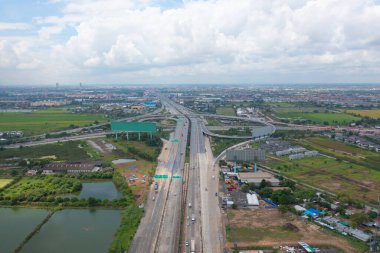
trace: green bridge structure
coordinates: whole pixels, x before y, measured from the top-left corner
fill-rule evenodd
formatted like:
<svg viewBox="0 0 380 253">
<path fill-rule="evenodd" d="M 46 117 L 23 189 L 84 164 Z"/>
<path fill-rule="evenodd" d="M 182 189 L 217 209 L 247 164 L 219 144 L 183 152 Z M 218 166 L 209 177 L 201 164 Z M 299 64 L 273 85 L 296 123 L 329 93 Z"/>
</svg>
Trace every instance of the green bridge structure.
<svg viewBox="0 0 380 253">
<path fill-rule="evenodd" d="M 111 122 L 111 131 L 115 132 L 116 136 L 116 140 L 118 137 L 118 133 L 125 133 L 126 135 L 127 140 L 129 140 L 129 133 L 138 133 L 138 139 L 141 140 L 141 133 L 149 133 L 151 140 L 153 135 L 157 132 L 157 128 L 156 123 L 152 122 L 123 122 L 113 121 L 115 122 Z"/>
</svg>

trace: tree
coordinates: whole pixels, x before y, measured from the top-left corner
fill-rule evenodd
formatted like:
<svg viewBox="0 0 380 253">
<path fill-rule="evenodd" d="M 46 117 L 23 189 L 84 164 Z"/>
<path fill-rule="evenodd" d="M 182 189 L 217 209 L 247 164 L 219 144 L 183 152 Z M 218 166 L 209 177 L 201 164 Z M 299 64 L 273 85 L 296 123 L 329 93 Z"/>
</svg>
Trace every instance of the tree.
<svg viewBox="0 0 380 253">
<path fill-rule="evenodd" d="M 259 189 L 261 189 L 267 187 L 271 187 L 271 183 L 269 182 L 264 179 L 260 182 Z"/>
<path fill-rule="evenodd" d="M 97 204 L 97 200 L 95 198 L 91 197 L 89 198 L 88 199 L 88 205 L 91 206 L 95 206 Z"/>
<path fill-rule="evenodd" d="M 357 227 L 361 225 L 363 223 L 369 221 L 369 217 L 368 214 L 367 214 L 363 212 L 359 212 L 361 213 L 356 213 L 352 215 L 351 214 L 352 227 L 356 228 Z"/>
<path fill-rule="evenodd" d="M 273 193 L 273 189 L 269 187 L 265 187 L 261 189 L 260 190 L 259 192 L 261 196 L 267 198 L 271 197 L 272 193 Z"/>
<path fill-rule="evenodd" d="M 12 169 L 10 173 L 10 174 L 12 177 L 17 175 L 18 174 L 17 170 L 13 169 Z"/>
<path fill-rule="evenodd" d="M 376 219 L 378 215 L 377 213 L 373 211 L 369 211 L 368 214 L 369 218 L 372 219 Z"/>
<path fill-rule="evenodd" d="M 245 184 L 246 185 L 241 186 L 240 190 L 245 193 L 247 193 L 250 189 L 249 185 Z"/>
</svg>

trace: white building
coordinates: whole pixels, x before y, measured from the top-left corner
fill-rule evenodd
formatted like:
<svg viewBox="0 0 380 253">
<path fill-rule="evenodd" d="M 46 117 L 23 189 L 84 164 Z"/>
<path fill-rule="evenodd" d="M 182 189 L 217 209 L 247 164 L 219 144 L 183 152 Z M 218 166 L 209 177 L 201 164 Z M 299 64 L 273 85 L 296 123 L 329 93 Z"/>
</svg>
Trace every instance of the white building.
<svg viewBox="0 0 380 253">
<path fill-rule="evenodd" d="M 246 195 L 249 208 L 250 207 L 259 207 L 259 201 L 256 194 L 251 194 L 247 193 Z"/>
</svg>

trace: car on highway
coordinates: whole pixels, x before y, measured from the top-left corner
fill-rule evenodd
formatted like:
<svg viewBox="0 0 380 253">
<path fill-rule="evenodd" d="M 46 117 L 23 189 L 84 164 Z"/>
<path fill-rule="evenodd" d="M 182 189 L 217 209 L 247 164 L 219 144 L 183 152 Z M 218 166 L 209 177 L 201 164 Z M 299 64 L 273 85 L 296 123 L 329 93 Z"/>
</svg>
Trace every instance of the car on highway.
<svg viewBox="0 0 380 253">
<path fill-rule="evenodd" d="M 187 245 L 185 246 L 189 246 L 189 242 L 187 240 L 185 244 Z"/>
<path fill-rule="evenodd" d="M 191 202 L 189 202 L 188 207 L 191 208 L 192 206 Z"/>
<path fill-rule="evenodd" d="M 191 219 L 194 223 L 195 221 L 195 214 L 192 214 L 192 217 Z"/>
<path fill-rule="evenodd" d="M 205 191 L 208 191 L 208 188 L 206 186 Z"/>
<path fill-rule="evenodd" d="M 215 192 L 215 196 L 218 196 L 218 194 L 219 193 Z"/>
</svg>

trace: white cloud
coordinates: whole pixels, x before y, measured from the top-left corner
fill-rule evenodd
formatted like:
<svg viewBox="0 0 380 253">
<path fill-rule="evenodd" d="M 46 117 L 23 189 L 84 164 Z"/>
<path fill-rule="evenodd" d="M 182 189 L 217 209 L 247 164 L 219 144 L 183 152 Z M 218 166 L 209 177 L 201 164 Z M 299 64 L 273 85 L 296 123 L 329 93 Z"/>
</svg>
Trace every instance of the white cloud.
<svg viewBox="0 0 380 253">
<path fill-rule="evenodd" d="M 243 0 L 184 1 L 183 6 L 172 8 L 159 8 L 159 4 L 168 1 L 142 0 L 138 1 L 114 0 L 66 0 L 62 17 L 36 17 L 35 22 L 40 26 L 37 37 L 27 46 L 34 51 L 22 51 L 8 42 L 0 47 L 0 67 L 25 66 L 32 66 L 46 73 L 52 73 L 50 79 L 64 78 L 75 70 L 75 76 L 91 82 L 96 74 L 97 82 L 138 80 L 142 82 L 158 82 L 170 80 L 180 81 L 184 75 L 188 81 L 198 82 L 217 76 L 222 80 L 234 80 L 239 83 L 256 81 L 271 82 L 268 78 L 260 79 L 260 72 L 271 73 L 273 77 L 278 73 L 286 73 L 287 79 L 283 82 L 296 81 L 299 74 L 310 73 L 310 79 L 314 80 L 322 76 L 327 78 L 317 81 L 326 82 L 338 79 L 343 76 L 347 79 L 349 75 L 361 73 L 363 80 L 368 81 L 365 75 L 370 74 L 376 82 L 380 76 L 378 69 L 380 62 L 380 13 L 380 6 L 373 0 Z M 66 40 L 55 40 L 55 36 L 64 35 L 67 28 L 74 29 L 75 33 Z M 59 64 L 59 70 L 47 71 Z"/>
<path fill-rule="evenodd" d="M 3 30 L 24 30 L 29 29 L 32 27 L 29 24 L 25 23 L 12 23 L 0 22 L 0 31 Z"/>
</svg>

